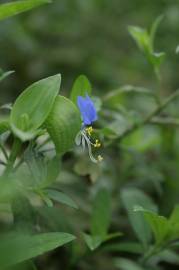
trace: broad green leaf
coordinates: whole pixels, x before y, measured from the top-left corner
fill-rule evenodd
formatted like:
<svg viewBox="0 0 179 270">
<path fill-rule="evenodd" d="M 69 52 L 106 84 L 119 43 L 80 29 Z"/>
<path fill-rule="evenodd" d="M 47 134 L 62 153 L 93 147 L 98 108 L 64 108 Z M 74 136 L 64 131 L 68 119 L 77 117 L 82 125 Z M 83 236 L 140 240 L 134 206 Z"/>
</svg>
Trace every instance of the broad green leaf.
<svg viewBox="0 0 179 270">
<path fill-rule="evenodd" d="M 102 239 L 102 240 L 107 236 L 107 232 L 110 224 L 110 218 L 111 214 L 110 203 L 110 199 L 111 201 L 110 195 L 107 189 L 103 188 L 104 189 L 100 189 L 97 193 L 93 203 L 92 217 L 91 224 L 91 232 L 92 236 L 96 236 Z"/>
<path fill-rule="evenodd" d="M 129 26 L 128 28 L 129 32 L 137 44 L 140 50 L 146 53 L 146 52 L 150 51 L 150 38 L 147 30 L 140 27 L 134 26 Z"/>
<path fill-rule="evenodd" d="M 59 88 L 60 88 L 61 78 L 60 74 L 53 76 L 41 80 L 35 83 L 30 86 L 18 97 L 13 106 L 10 117 L 10 121 L 12 129 L 16 136 L 18 136 L 21 140 L 25 141 L 32 137 L 37 135 L 38 129 L 44 122 L 52 109 L 55 99 L 58 94 Z"/>
<path fill-rule="evenodd" d="M 91 85 L 88 79 L 85 75 L 80 75 L 75 81 L 72 88 L 70 98 L 76 105 L 77 101 L 77 97 L 79 96 L 81 96 L 85 97 L 87 93 L 89 96 L 91 93 Z"/>
<path fill-rule="evenodd" d="M 75 239 L 75 238 L 72 234 L 53 232 L 55 233 L 45 233 L 34 235 L 29 235 L 25 234 L 15 233 L 10 234 L 1 236 L 0 239 L 0 269 L 11 266 L 13 265 L 38 256 L 44 253 L 54 249 L 68 243 Z"/>
<path fill-rule="evenodd" d="M 4 72 L 0 69 L 0 82 L 6 78 L 13 73 L 14 73 L 14 71 L 10 71 Z"/>
<path fill-rule="evenodd" d="M 47 193 L 50 199 L 54 200 L 55 201 L 66 205 L 73 208 L 78 209 L 78 207 L 76 203 L 75 203 L 73 199 L 64 193 L 56 190 L 49 189 L 48 188 Z"/>
<path fill-rule="evenodd" d="M 143 212 L 146 219 L 151 228 L 155 238 L 155 240 L 157 244 L 161 244 L 163 241 L 167 240 L 168 237 L 170 232 L 170 225 L 168 220 L 163 216 L 161 216 L 157 215 L 157 213 L 147 210 L 142 207 L 135 207 L 135 212 Z"/>
<path fill-rule="evenodd" d="M 62 96 L 58 96 L 56 99 L 51 112 L 50 113 L 45 123 L 45 125 L 50 136 L 55 145 L 57 154 L 63 154 L 67 151 L 71 149 L 75 142 L 75 138 L 78 132 L 80 131 L 81 127 L 81 117 L 79 111 L 72 101 Z"/>
<path fill-rule="evenodd" d="M 41 5 L 50 2 L 49 0 L 27 0 L 23 1 L 16 1 L 3 4 L 0 5 L 0 20 L 6 19 L 7 18 L 18 14 L 24 12 Z"/>
<path fill-rule="evenodd" d="M 149 242 L 151 238 L 151 231 L 149 226 L 142 213 L 138 212 L 134 212 L 134 206 L 136 205 L 140 205 L 145 208 L 151 210 L 156 210 L 156 207 L 152 201 L 146 194 L 139 190 L 134 188 L 132 189 L 133 188 L 129 189 L 123 190 L 121 195 L 122 201 L 127 212 L 131 225 L 139 240 L 146 246 Z"/>
<path fill-rule="evenodd" d="M 6 268 L 6 270 L 38 270 L 34 263 L 31 261 L 26 261 L 28 262 L 24 262 L 11 267 Z"/>
</svg>

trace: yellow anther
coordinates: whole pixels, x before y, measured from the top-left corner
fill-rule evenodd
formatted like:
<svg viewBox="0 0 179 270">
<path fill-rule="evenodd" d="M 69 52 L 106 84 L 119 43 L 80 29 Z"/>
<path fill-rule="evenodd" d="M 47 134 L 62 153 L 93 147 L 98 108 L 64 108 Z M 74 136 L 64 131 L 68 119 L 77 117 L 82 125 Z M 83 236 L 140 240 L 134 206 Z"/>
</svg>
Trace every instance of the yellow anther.
<svg viewBox="0 0 179 270">
<path fill-rule="evenodd" d="M 100 155 L 99 154 L 97 158 L 100 163 L 103 159 L 104 158 Z"/>
<path fill-rule="evenodd" d="M 97 148 L 101 147 L 101 144 L 97 138 L 95 141 L 94 147 Z"/>
<path fill-rule="evenodd" d="M 86 131 L 89 136 L 91 136 L 91 135 L 93 131 L 93 129 L 91 125 L 90 127 L 86 128 Z"/>
</svg>

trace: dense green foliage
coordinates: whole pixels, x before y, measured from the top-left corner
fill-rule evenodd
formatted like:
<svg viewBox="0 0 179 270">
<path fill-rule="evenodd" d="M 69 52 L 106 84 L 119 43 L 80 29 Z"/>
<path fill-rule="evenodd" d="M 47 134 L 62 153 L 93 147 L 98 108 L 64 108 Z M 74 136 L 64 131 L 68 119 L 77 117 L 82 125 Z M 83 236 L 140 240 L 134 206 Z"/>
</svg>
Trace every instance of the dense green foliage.
<svg viewBox="0 0 179 270">
<path fill-rule="evenodd" d="M 0 37 L 1 65 L 0 80 L 1 94 L 0 137 L 0 269 L 16 270 L 77 270 L 116 270 L 159 270 L 178 269 L 179 263 L 179 172 L 178 168 L 179 152 L 178 128 L 179 124 L 178 55 L 179 50 L 178 43 L 179 14 L 177 1 L 170 2 L 166 0 L 150 1 L 87 0 L 83 1 L 57 0 L 51 4 L 37 7 L 50 1 L 44 0 L 28 0 L 24 1 L 0 1 Z M 94 114 L 94 105 L 99 118 L 92 124 L 93 128 L 84 124 L 83 113 Z M 78 101 L 79 95 L 84 102 L 92 107 L 81 110 Z"/>
</svg>

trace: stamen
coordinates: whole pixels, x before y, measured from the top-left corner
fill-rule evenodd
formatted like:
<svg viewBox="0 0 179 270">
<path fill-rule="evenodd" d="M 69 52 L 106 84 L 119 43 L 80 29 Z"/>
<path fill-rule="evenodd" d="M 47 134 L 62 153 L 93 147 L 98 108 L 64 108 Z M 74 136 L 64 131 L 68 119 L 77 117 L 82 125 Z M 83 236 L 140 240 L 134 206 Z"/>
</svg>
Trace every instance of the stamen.
<svg viewBox="0 0 179 270">
<path fill-rule="evenodd" d="M 92 153 L 91 144 L 92 144 L 90 140 L 86 135 L 85 131 L 81 133 L 83 134 L 81 135 L 83 135 L 88 146 L 88 150 L 90 159 L 95 163 L 96 163 L 99 161 L 95 159 Z"/>
<path fill-rule="evenodd" d="M 92 145 L 96 148 L 102 147 L 101 146 L 101 144 L 97 138 L 95 141 L 95 144 Z"/>
<path fill-rule="evenodd" d="M 98 155 L 98 160 L 100 163 L 103 159 L 104 158 L 100 155 Z"/>
<path fill-rule="evenodd" d="M 77 145 L 82 145 L 83 151 L 85 148 L 86 144 L 87 144 L 89 155 L 90 158 L 92 162 L 97 163 L 103 160 L 102 156 L 100 154 L 97 158 L 97 159 L 93 156 L 92 151 L 92 146 L 96 147 L 94 148 L 98 148 L 102 145 L 101 144 L 97 138 L 95 141 L 95 143 L 93 143 L 90 139 L 90 135 L 92 131 L 93 133 L 93 129 L 92 127 L 88 127 L 88 128 L 81 130 L 77 135 L 75 140 Z"/>
<path fill-rule="evenodd" d="M 90 137 L 93 132 L 93 130 L 92 126 L 90 126 L 85 129 L 87 134 L 88 134 Z"/>
</svg>

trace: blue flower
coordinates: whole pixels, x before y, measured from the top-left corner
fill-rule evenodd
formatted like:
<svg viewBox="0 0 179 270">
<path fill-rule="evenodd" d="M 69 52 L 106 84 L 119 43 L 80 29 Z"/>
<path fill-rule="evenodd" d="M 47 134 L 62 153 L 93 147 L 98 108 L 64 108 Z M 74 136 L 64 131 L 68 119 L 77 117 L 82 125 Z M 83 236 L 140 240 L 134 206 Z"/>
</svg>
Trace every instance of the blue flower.
<svg viewBox="0 0 179 270">
<path fill-rule="evenodd" d="M 78 96 L 77 100 L 77 104 L 80 111 L 83 122 L 82 128 L 76 136 L 75 141 L 77 146 L 81 145 L 84 150 L 87 145 L 89 156 L 92 162 L 96 163 L 102 161 L 103 159 L 100 154 L 99 156 L 98 154 L 97 158 L 94 157 L 92 151 L 92 147 L 97 148 L 99 148 L 101 145 L 100 141 L 98 139 L 94 140 L 91 136 L 92 132 L 93 134 L 93 129 L 91 125 L 92 123 L 98 119 L 97 113 L 93 102 L 90 97 L 86 94 L 86 97 Z"/>
<path fill-rule="evenodd" d="M 90 97 L 86 94 L 86 97 L 78 96 L 77 100 L 77 104 L 79 109 L 81 113 L 82 118 L 84 126 L 86 126 L 90 125 L 95 121 L 96 121 L 98 117 L 97 118 L 97 113 L 93 102 Z"/>
</svg>

